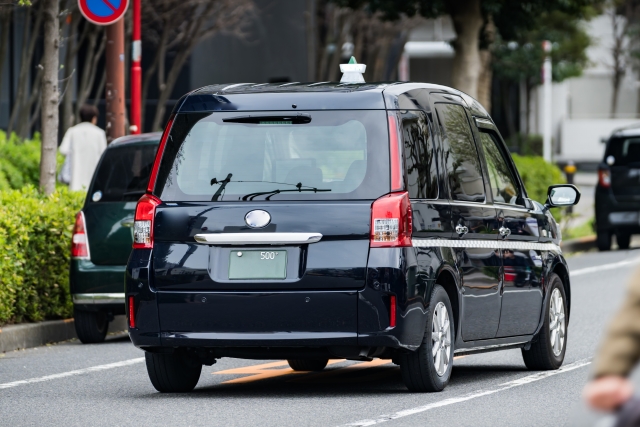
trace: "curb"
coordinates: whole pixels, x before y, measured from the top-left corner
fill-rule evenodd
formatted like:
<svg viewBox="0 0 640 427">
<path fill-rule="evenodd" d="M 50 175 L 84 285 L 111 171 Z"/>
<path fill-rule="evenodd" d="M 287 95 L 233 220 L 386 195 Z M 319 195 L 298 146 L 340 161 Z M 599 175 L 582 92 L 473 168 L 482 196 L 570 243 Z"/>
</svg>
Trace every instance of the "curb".
<svg viewBox="0 0 640 427">
<path fill-rule="evenodd" d="M 580 238 L 568 240 L 561 243 L 561 249 L 565 252 L 569 253 L 574 252 L 586 251 L 596 247 L 596 235 L 592 236 L 587 236 Z"/>
<path fill-rule="evenodd" d="M 8 325 L 0 328 L 0 353 L 22 349 L 36 347 L 77 338 L 73 319 L 65 319 L 61 320 L 46 321 L 34 323 L 28 323 L 13 325 Z M 109 323 L 109 332 L 118 332 L 126 330 L 126 321 L 124 316 L 116 316 L 114 320 Z"/>
</svg>

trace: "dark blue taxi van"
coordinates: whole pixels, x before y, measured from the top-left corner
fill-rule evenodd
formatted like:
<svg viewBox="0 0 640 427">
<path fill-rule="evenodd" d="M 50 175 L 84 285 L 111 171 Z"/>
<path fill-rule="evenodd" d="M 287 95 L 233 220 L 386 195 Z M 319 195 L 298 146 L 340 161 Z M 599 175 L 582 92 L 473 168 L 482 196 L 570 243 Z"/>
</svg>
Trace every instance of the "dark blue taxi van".
<svg viewBox="0 0 640 427">
<path fill-rule="evenodd" d="M 214 85 L 192 91 L 178 101 L 161 139 L 146 194 L 138 201 L 134 221 L 134 247 L 126 269 L 125 294 L 130 336 L 134 344 L 145 351 L 148 374 L 154 387 L 161 392 L 184 392 L 195 388 L 203 365 L 212 365 L 218 358 L 287 359 L 294 370 L 322 370 L 332 357 L 352 360 L 391 359 L 399 366 L 409 391 L 441 391 L 450 379 L 454 356 L 520 347 L 526 367 L 539 370 L 558 369 L 564 360 L 571 296 L 568 268 L 559 246 L 561 235 L 548 208 L 576 204 L 581 194 L 571 185 L 552 186 L 544 204 L 531 200 L 495 125 L 483 107 L 468 95 L 447 87 L 420 83 L 374 83 L 346 84 L 320 83 Z"/>
</svg>

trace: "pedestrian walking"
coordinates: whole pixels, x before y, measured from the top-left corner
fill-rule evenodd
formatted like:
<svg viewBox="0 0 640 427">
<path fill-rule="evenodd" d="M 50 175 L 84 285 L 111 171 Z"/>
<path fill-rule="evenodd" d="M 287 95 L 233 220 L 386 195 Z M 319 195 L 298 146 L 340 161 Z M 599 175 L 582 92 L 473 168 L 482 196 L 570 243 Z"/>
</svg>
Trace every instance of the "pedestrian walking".
<svg viewBox="0 0 640 427">
<path fill-rule="evenodd" d="M 89 105 L 83 105 L 80 110 L 81 123 L 69 128 L 66 132 L 59 150 L 66 158 L 60 176 L 60 181 L 67 183 L 71 191 L 86 190 L 90 184 L 95 169 L 101 156 L 107 145 L 106 135 L 104 131 L 97 126 L 98 111 L 96 107 Z"/>
<path fill-rule="evenodd" d="M 628 376 L 640 359 L 640 274 L 635 274 L 629 286 L 624 304 L 611 323 L 594 361 L 594 377 L 586 386 L 583 394 L 588 403 L 595 409 L 608 412 L 617 410 L 630 401 L 633 394 L 633 387 Z"/>
</svg>

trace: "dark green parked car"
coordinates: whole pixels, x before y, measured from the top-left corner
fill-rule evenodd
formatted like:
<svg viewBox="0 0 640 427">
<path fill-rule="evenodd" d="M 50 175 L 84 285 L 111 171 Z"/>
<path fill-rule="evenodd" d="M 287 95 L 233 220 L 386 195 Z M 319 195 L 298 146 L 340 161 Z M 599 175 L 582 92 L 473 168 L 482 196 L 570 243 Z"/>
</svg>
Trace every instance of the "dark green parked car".
<svg viewBox="0 0 640 427">
<path fill-rule="evenodd" d="M 115 316 L 125 312 L 123 285 L 125 268 L 132 248 L 132 231 L 134 213 L 137 201 L 145 192 L 161 135 L 159 132 L 119 138 L 109 145 L 103 154 L 94 174 L 83 208 L 77 215 L 72 240 L 72 257 L 70 269 L 70 285 L 73 298 L 75 326 L 78 337 L 84 343 L 102 342 L 106 335 L 109 323 Z"/>
</svg>

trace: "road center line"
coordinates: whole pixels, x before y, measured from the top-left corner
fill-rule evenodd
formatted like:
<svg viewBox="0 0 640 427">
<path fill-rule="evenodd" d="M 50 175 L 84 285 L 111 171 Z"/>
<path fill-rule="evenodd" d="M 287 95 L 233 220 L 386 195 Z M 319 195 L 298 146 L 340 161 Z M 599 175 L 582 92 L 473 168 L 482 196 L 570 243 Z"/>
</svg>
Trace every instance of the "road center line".
<svg viewBox="0 0 640 427">
<path fill-rule="evenodd" d="M 123 361 L 76 370 L 50 375 L 23 380 L 0 384 L 0 389 L 5 389 L 35 383 L 44 382 L 56 379 L 64 378 L 89 373 L 107 370 L 132 365 L 139 363 L 144 362 L 145 357 L 137 358 Z"/>
<path fill-rule="evenodd" d="M 615 269 L 624 266 L 635 264 L 640 264 L 640 258 L 635 258 L 608 264 L 596 266 L 584 268 L 576 270 L 570 270 L 570 276 L 573 277 L 585 274 L 600 272 L 601 271 Z"/>
<path fill-rule="evenodd" d="M 589 365 L 591 362 L 591 358 L 583 359 L 562 367 L 557 370 L 540 372 L 521 378 L 501 384 L 492 389 L 486 390 L 479 390 L 475 392 L 458 397 L 446 399 L 426 405 L 397 412 L 392 414 L 382 415 L 374 419 L 367 419 L 345 424 L 344 427 L 358 427 L 369 426 L 424 412 L 429 410 L 454 404 L 493 394 L 544 379 L 549 377 L 567 372 Z"/>
</svg>

